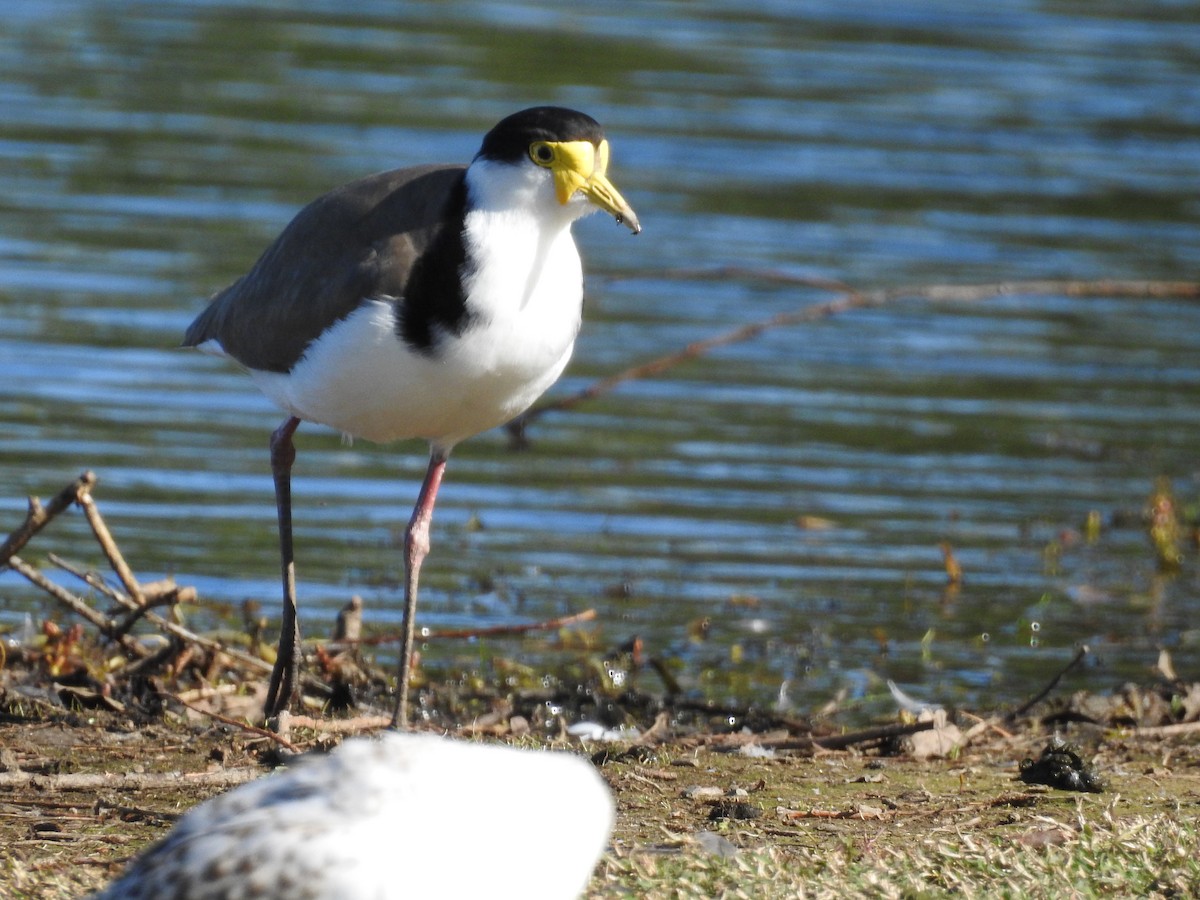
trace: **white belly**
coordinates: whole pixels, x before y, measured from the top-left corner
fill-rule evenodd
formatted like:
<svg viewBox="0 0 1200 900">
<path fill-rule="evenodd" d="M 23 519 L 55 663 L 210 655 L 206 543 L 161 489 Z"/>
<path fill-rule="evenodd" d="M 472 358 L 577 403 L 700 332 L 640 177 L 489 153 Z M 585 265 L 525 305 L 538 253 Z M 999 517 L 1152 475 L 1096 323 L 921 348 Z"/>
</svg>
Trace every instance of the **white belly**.
<svg viewBox="0 0 1200 900">
<path fill-rule="evenodd" d="M 429 356 L 416 352 L 399 339 L 391 301 L 370 300 L 315 341 L 298 364 L 287 374 L 257 371 L 251 373 L 260 389 L 282 409 L 304 420 L 326 425 L 350 435 L 380 442 L 420 437 L 447 451 L 460 440 L 509 421 L 528 408 L 561 374 L 571 355 L 580 320 L 582 300 L 581 267 L 570 232 L 564 231 L 565 240 L 544 257 L 537 277 L 524 281 L 525 291 L 507 297 L 496 285 L 513 283 L 482 268 L 477 270 L 471 291 L 474 319 L 463 335 L 441 335 Z"/>
<path fill-rule="evenodd" d="M 506 422 L 523 412 L 559 377 L 573 350 L 573 339 L 534 346 L 523 344 L 511 328 L 480 327 L 443 346 L 441 354 L 432 358 L 414 353 L 398 339 L 390 303 L 370 301 L 315 342 L 291 373 L 251 372 L 260 389 L 282 409 L 304 420 L 327 425 L 350 435 L 380 442 L 421 437 L 446 450 L 463 439 Z"/>
</svg>

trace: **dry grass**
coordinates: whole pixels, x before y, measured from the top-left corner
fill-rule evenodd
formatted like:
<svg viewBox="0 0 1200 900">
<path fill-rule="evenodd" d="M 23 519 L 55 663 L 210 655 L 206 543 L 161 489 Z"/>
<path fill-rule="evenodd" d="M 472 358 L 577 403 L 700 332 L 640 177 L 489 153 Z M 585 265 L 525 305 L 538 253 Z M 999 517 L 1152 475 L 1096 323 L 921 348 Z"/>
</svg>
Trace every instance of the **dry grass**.
<svg viewBox="0 0 1200 900">
<path fill-rule="evenodd" d="M 990 898 L 1191 897 L 1200 895 L 1200 832 L 1194 822 L 1167 816 L 1122 818 L 1108 814 L 1099 822 L 1085 825 L 1043 817 L 1023 841 L 962 832 L 914 836 L 909 847 L 873 847 L 856 842 L 799 847 L 760 846 L 739 851 L 734 859 L 723 859 L 686 846 L 673 856 L 637 850 L 606 856 L 587 895 L 592 900 L 626 897 L 660 900 L 709 897 L 767 900 L 774 898 L 900 898 L 945 896 Z"/>
<path fill-rule="evenodd" d="M 602 764 L 619 806 L 613 849 L 599 865 L 588 898 L 795 897 L 1200 897 L 1200 748 L 1191 741 L 1133 741 L 1097 732 L 1088 753 L 1111 786 L 1106 794 L 1079 794 L 1020 784 L 1016 764 L 1046 741 L 1046 735 L 1001 739 L 946 761 L 843 752 L 763 758 L 718 751 L 684 740 Z M 165 772 L 217 773 L 254 765 L 262 739 L 229 729 L 165 724 L 135 728 L 102 719 L 0 725 L 0 770 L 46 774 L 139 773 L 138 779 L 119 778 L 101 790 L 50 789 L 51 777 L 0 795 L 0 898 L 78 898 L 112 878 L 126 859 L 166 832 L 176 814 L 221 789 L 213 782 L 198 788 L 196 778 L 155 778 Z M 711 793 L 738 789 L 749 818 L 714 820 Z M 701 849 L 696 835 L 719 835 L 736 854 L 726 858 Z"/>
</svg>

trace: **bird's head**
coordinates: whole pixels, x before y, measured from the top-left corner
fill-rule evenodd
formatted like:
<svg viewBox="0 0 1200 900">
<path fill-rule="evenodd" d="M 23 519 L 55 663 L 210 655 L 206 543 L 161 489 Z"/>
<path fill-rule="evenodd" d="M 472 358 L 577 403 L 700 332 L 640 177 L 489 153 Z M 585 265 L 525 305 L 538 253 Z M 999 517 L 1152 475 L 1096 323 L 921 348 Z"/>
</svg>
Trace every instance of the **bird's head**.
<svg viewBox="0 0 1200 900">
<path fill-rule="evenodd" d="M 560 107 L 540 106 L 514 113 L 501 121 L 486 135 L 476 159 L 521 166 L 531 166 L 550 173 L 557 202 L 562 206 L 579 203 L 580 199 L 610 214 L 636 234 L 642 230 L 636 214 L 608 178 L 609 144 L 600 125 L 587 114 Z"/>
</svg>

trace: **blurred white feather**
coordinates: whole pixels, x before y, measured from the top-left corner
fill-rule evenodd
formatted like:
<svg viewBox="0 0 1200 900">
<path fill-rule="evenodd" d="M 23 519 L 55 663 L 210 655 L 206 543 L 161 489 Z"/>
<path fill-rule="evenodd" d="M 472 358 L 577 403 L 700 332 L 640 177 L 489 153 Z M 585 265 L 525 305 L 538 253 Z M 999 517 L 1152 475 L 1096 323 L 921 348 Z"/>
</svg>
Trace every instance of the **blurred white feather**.
<svg viewBox="0 0 1200 900">
<path fill-rule="evenodd" d="M 190 810 L 165 838 L 132 862 L 124 875 L 93 900 L 335 900 L 380 900 L 403 897 L 574 898 L 584 889 L 610 834 L 614 813 L 612 794 L 589 762 L 570 754 L 472 743 L 429 735 L 390 733 L 379 739 L 351 739 L 326 756 L 311 754 L 289 768 L 233 790 Z"/>
</svg>

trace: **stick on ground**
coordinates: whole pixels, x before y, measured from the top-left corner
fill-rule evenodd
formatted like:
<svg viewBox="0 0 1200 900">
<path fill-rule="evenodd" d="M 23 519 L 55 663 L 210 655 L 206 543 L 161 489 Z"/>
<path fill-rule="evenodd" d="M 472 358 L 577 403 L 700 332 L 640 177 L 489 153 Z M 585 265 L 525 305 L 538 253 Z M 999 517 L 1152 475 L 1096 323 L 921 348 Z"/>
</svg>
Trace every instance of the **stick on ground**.
<svg viewBox="0 0 1200 900">
<path fill-rule="evenodd" d="M 1016 709 L 1005 716 L 1004 721 L 1010 723 L 1021 716 L 1051 693 L 1062 678 L 1085 658 L 1090 651 L 1087 645 L 1080 645 L 1075 655 L 1051 680 L 1040 692 Z"/>
<path fill-rule="evenodd" d="M 90 490 L 98 480 L 92 471 L 86 471 L 64 488 L 44 507 L 35 495 L 28 498 L 28 510 L 25 521 L 15 530 L 8 537 L 0 547 L 0 566 L 7 565 L 11 557 L 16 554 L 40 531 L 56 516 L 78 500 L 81 492 Z"/>
</svg>

